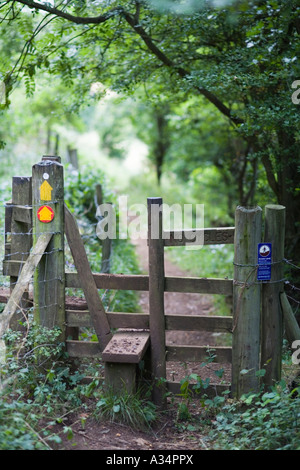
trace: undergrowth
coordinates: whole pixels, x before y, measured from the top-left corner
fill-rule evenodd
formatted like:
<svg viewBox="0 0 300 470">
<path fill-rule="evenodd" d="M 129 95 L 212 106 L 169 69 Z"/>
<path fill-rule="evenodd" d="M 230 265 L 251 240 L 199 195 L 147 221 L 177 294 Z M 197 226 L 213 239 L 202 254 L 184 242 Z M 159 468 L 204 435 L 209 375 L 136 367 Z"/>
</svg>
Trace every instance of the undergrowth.
<svg viewBox="0 0 300 470">
<path fill-rule="evenodd" d="M 99 364 L 82 363 L 79 367 L 70 362 L 65 352 L 64 344 L 57 342 L 61 331 L 44 329 L 34 323 L 30 313 L 23 334 L 7 330 L 5 337 L 7 355 L 5 363 L 0 364 L 0 450 L 45 450 L 62 447 L 64 438 L 75 439 L 71 426 L 66 419 L 71 414 L 84 422 L 86 413 L 98 420 L 124 423 L 135 429 L 147 430 L 156 423 L 160 416 L 144 389 L 132 395 L 125 392 L 117 394 L 104 388 L 102 379 L 99 374 Z M 193 374 L 182 379 L 180 395 L 169 401 L 169 410 L 175 413 L 174 429 L 178 432 L 189 431 L 201 434 L 203 449 L 244 450 L 300 450 L 300 385 L 296 382 L 292 388 L 284 380 L 268 389 L 262 389 L 257 393 L 250 393 L 237 400 L 230 398 L 229 390 L 211 397 L 207 395 L 209 380 L 204 381 L 198 376 Z M 69 175 L 70 183 L 66 184 L 66 197 L 80 223 L 80 228 L 85 238 L 89 259 L 93 270 L 98 271 L 101 263 L 101 246 L 96 236 L 95 225 L 94 187 L 96 183 L 102 182 L 101 175 L 83 171 Z M 139 272 L 133 250 L 130 244 L 122 240 L 113 245 L 112 272 Z M 136 311 L 137 301 L 134 293 L 118 296 L 113 293 L 107 297 L 107 305 L 118 311 Z M 94 379 L 86 385 L 82 380 L 88 374 Z M 192 254 L 189 261 L 197 267 L 198 261 Z M 113 194 L 108 191 L 105 196 L 113 202 Z M 231 254 L 220 251 L 225 258 Z M 190 391 L 199 396 L 194 400 Z M 221 379 L 222 370 L 216 372 Z M 196 275 L 204 275 L 199 269 Z"/>
<path fill-rule="evenodd" d="M 76 439 L 71 426 L 67 421 L 68 416 L 75 418 L 70 420 L 73 424 L 79 419 L 85 422 L 86 416 L 91 416 L 98 420 L 125 424 L 136 430 L 149 431 L 159 420 L 161 415 L 152 402 L 149 389 L 142 389 L 132 395 L 124 391 L 115 393 L 107 389 L 99 372 L 99 364 L 83 363 L 75 368 L 66 355 L 63 344 L 57 343 L 61 331 L 44 329 L 32 322 L 25 338 L 23 334 L 7 330 L 5 337 L 7 348 L 7 362 L 0 365 L 0 450 L 32 450 L 62 448 L 65 439 L 72 439 L 76 444 Z M 189 431 L 201 435 L 199 447 L 214 450 L 300 450 L 300 387 L 296 381 L 291 388 L 284 380 L 267 389 L 262 388 L 258 393 L 250 393 L 238 399 L 232 399 L 228 390 L 213 396 L 207 394 L 209 379 L 204 380 L 196 374 L 192 374 L 181 380 L 181 390 L 179 395 L 168 398 L 168 408 L 166 413 L 174 418 L 174 429 L 178 433 Z M 94 378 L 87 384 L 82 380 L 87 373 Z M 222 369 L 214 372 L 222 379 Z"/>
</svg>

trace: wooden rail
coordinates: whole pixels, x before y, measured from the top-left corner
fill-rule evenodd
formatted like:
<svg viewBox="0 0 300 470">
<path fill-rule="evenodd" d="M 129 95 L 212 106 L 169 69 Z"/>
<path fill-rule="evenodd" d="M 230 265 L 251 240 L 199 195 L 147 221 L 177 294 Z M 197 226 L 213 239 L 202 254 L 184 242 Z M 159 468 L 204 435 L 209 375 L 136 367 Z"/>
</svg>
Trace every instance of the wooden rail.
<svg viewBox="0 0 300 470">
<path fill-rule="evenodd" d="M 175 331 L 193 331 L 226 332 L 232 332 L 232 316 L 219 316 L 191 315 L 165 314 L 165 329 Z M 124 328 L 149 329 L 149 313 L 134 313 L 112 312 L 107 312 L 106 315 L 111 328 Z M 90 314 L 87 310 L 66 310 L 66 316 L 67 324 L 72 327 L 91 327 L 92 325 Z"/>
<path fill-rule="evenodd" d="M 235 227 L 225 227 L 223 228 L 214 228 L 194 229 L 190 229 L 170 231 L 164 231 L 162 237 L 164 242 L 164 246 L 184 246 L 192 243 L 195 244 L 205 245 L 228 244 L 234 244 L 234 239 Z"/>
</svg>

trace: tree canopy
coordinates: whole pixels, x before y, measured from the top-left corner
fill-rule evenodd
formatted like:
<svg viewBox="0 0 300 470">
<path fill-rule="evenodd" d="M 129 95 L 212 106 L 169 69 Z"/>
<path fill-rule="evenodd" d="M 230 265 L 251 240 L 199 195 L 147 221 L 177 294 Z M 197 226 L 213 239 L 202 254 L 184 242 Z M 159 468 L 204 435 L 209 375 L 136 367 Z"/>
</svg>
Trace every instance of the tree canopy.
<svg viewBox="0 0 300 470">
<path fill-rule="evenodd" d="M 159 102 L 171 104 L 193 99 L 193 110 L 189 113 L 194 116 L 206 103 L 220 115 L 228 129 L 227 147 L 232 146 L 234 138 L 245 143 L 239 147 L 241 152 L 239 159 L 230 152 L 222 164 L 229 174 L 238 166 L 245 176 L 252 175 L 249 191 L 259 167 L 263 167 L 269 185 L 279 203 L 287 207 L 287 235 L 293 248 L 300 240 L 300 230 L 299 143 L 300 120 L 297 99 L 291 99 L 300 76 L 299 58 L 300 6 L 296 0 L 261 0 L 220 2 L 205 1 L 107 0 L 84 0 L 40 2 L 29 0 L 8 0 L 1 3 L 1 76 L 8 95 L 19 79 L 24 79 L 29 94 L 33 92 L 35 79 L 42 70 L 50 76 L 59 76 L 65 85 L 74 89 L 74 100 L 77 106 L 90 98 L 91 83 L 100 82 L 113 90 L 127 94 L 142 93 L 152 105 Z M 162 115 L 163 106 L 158 108 Z"/>
</svg>

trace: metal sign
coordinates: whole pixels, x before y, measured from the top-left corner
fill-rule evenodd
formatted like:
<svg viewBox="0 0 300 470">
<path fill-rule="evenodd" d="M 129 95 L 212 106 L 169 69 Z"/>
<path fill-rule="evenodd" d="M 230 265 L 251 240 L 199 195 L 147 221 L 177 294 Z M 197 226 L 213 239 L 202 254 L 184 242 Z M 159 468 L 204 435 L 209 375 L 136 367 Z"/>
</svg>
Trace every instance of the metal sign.
<svg viewBox="0 0 300 470">
<path fill-rule="evenodd" d="M 270 243 L 262 243 L 258 244 L 258 261 L 257 280 L 267 281 L 271 280 L 271 275 L 272 253 L 272 244 Z"/>
<path fill-rule="evenodd" d="M 44 205 L 39 208 L 37 212 L 37 216 L 40 222 L 47 223 L 51 222 L 54 218 L 54 212 L 52 208 L 48 206 Z"/>
</svg>

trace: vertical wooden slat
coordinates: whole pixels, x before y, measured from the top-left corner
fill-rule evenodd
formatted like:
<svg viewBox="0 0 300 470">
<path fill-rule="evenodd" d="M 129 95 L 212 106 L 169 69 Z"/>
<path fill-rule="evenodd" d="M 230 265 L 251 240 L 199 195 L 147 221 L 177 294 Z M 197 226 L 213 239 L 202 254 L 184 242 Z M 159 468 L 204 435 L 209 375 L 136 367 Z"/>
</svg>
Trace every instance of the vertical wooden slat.
<svg viewBox="0 0 300 470">
<path fill-rule="evenodd" d="M 82 239 L 81 238 L 76 221 L 71 213 L 65 205 L 66 235 L 78 274 L 81 282 L 81 286 L 83 290 L 91 317 L 92 322 L 100 345 L 101 350 L 103 350 L 110 340 L 112 336 L 109 323 L 106 314 L 104 307 L 98 292 L 97 288 L 88 260 Z"/>
<path fill-rule="evenodd" d="M 260 367 L 260 314 L 261 286 L 256 282 L 257 274 L 257 249 L 261 239 L 262 211 L 260 207 L 249 209 L 240 206 L 236 208 L 235 221 L 235 235 L 234 274 L 233 297 L 233 332 L 232 355 L 232 394 L 237 397 L 252 390 L 257 391 L 259 384 L 259 380 L 256 374 Z"/>
<path fill-rule="evenodd" d="M 272 244 L 272 254 L 271 281 L 263 284 L 262 291 L 262 338 L 261 361 L 261 367 L 266 370 L 263 380 L 266 385 L 272 385 L 281 378 L 282 345 L 283 339 L 283 318 L 280 299 L 280 294 L 284 292 L 283 273 L 284 244 L 285 236 L 285 207 L 280 205 L 267 205 L 265 208 L 265 226 L 264 241 Z"/>
<path fill-rule="evenodd" d="M 31 226 L 29 224 L 18 221 L 14 219 L 15 206 L 19 205 L 28 206 L 32 205 L 32 198 L 31 177 L 12 177 L 12 204 L 11 208 L 12 212 L 11 217 L 11 249 L 9 259 L 20 261 L 27 261 L 32 244 Z M 25 291 L 19 304 L 19 308 L 11 319 L 10 327 L 15 330 L 22 330 L 21 323 L 25 320 L 24 315 L 26 314 L 26 310 L 31 305 L 28 301 L 28 291 Z M 18 279 L 16 276 L 10 276 L 10 287 L 13 289 Z"/>
<path fill-rule="evenodd" d="M 162 235 L 162 198 L 147 198 L 148 208 L 148 232 L 149 266 L 149 309 L 150 315 L 149 320 L 151 344 L 151 366 L 154 383 L 153 394 L 153 399 L 155 404 L 162 408 L 166 407 L 166 386 L 165 382 L 166 376 L 166 358 L 165 335 L 164 300 L 164 247 Z"/>
<path fill-rule="evenodd" d="M 61 329 L 61 340 L 64 341 L 65 337 L 65 269 L 64 246 L 64 176 L 63 168 L 58 157 L 47 157 L 43 157 L 42 161 L 33 166 L 32 171 L 33 215 L 34 244 L 41 233 L 51 233 L 53 235 L 44 255 L 39 264 L 34 276 L 34 294 L 35 320 L 42 326 L 50 328 L 57 326 Z M 41 222 L 38 217 L 38 211 L 43 206 L 49 206 L 54 212 L 54 216 L 53 220 L 47 223 Z M 51 188 L 46 195 L 41 186 L 46 182 Z"/>
</svg>

